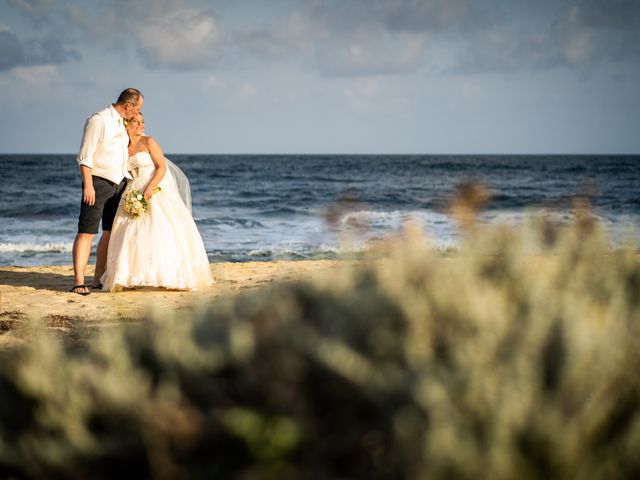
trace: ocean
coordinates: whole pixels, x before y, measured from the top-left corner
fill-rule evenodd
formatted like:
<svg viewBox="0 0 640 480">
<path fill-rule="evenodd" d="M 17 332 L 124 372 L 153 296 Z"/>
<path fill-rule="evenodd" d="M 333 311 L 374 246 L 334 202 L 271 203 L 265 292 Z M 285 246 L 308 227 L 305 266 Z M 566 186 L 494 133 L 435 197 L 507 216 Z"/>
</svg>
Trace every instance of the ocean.
<svg viewBox="0 0 640 480">
<path fill-rule="evenodd" d="M 494 155 L 168 155 L 187 175 L 191 184 L 194 217 L 202 235 L 210 261 L 258 261 L 280 259 L 333 258 L 362 250 L 371 239 L 399 232 L 408 220 L 418 221 L 437 248 L 455 249 L 460 235 L 453 219 L 448 216 L 446 207 L 459 183 L 473 180 L 486 185 L 494 195 L 481 218 L 488 223 L 518 223 L 542 209 L 551 209 L 562 220 L 572 219 L 572 197 L 589 192 L 595 215 L 611 233 L 612 241 L 620 241 L 628 235 L 640 238 L 640 156 Z M 0 266 L 71 265 L 71 246 L 75 235 L 81 195 L 81 181 L 74 154 L 10 155 L 0 155 Z"/>
</svg>

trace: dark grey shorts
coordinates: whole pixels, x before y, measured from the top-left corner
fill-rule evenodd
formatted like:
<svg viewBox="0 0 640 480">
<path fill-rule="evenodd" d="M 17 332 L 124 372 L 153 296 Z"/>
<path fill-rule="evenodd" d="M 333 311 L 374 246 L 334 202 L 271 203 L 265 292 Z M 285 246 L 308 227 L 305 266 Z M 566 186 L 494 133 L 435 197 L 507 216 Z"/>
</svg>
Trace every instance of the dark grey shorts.
<svg viewBox="0 0 640 480">
<path fill-rule="evenodd" d="M 99 229 L 100 221 L 102 221 L 102 230 L 107 232 L 111 230 L 120 199 L 126 184 L 125 178 L 118 185 L 101 177 L 92 176 L 95 193 L 95 203 L 91 206 L 82 201 L 78 225 L 78 233 L 82 233 L 97 234 Z"/>
</svg>

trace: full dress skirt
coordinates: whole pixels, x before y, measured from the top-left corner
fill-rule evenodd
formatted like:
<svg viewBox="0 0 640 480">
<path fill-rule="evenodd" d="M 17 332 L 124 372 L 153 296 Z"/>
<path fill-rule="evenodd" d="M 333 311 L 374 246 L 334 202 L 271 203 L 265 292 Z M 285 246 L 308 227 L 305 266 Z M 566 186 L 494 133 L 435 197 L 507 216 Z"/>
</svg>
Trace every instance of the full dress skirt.
<svg viewBox="0 0 640 480">
<path fill-rule="evenodd" d="M 169 169 L 160 183 L 161 191 L 153 195 L 149 202 L 148 210 L 135 219 L 125 211 L 123 206 L 125 195 L 132 190 L 143 192 L 155 173 L 155 167 L 148 152 L 140 152 L 129 158 L 128 167 L 134 178 L 128 183 L 117 211 L 111 233 L 108 252 L 106 270 L 101 280 L 104 291 L 117 291 L 129 287 L 144 286 L 186 290 L 205 288 L 213 283 L 208 259 L 204 245 L 190 211 L 181 198 L 175 181 Z"/>
</svg>

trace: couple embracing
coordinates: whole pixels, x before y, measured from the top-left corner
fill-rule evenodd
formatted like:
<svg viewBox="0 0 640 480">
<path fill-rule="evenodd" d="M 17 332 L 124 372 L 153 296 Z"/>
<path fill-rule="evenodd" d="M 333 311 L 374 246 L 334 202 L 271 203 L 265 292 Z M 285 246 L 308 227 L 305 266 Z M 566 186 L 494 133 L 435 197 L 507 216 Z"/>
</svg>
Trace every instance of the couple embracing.
<svg viewBox="0 0 640 480">
<path fill-rule="evenodd" d="M 182 171 L 166 158 L 156 139 L 144 134 L 144 119 L 140 111 L 145 101 L 141 92 L 133 88 L 126 88 L 114 104 L 92 115 L 87 119 L 77 160 L 82 174 L 82 199 L 77 234 L 73 245 L 74 285 L 70 292 L 88 296 L 92 289 L 115 291 L 138 286 L 143 286 L 188 290 L 207 287 L 213 283 L 205 248 L 192 216 L 189 184 Z M 92 284 L 86 285 L 84 279 L 94 237 L 98 232 L 101 223 L 103 231 L 96 250 L 96 266 Z"/>
</svg>

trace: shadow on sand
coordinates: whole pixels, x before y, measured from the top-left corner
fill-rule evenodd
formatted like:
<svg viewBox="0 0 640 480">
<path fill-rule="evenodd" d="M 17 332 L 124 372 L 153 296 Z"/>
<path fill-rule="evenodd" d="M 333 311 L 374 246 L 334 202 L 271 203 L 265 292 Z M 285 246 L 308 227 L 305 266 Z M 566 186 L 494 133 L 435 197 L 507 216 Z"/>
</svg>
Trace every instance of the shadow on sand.
<svg viewBox="0 0 640 480">
<path fill-rule="evenodd" d="M 69 291 L 73 284 L 74 279 L 71 271 L 67 274 L 57 273 L 53 272 L 25 270 L 10 270 L 0 269 L 0 285 L 19 286 L 31 287 L 38 290 L 44 290 L 60 292 Z M 90 281 L 90 275 L 86 279 Z"/>
</svg>

